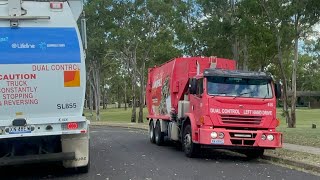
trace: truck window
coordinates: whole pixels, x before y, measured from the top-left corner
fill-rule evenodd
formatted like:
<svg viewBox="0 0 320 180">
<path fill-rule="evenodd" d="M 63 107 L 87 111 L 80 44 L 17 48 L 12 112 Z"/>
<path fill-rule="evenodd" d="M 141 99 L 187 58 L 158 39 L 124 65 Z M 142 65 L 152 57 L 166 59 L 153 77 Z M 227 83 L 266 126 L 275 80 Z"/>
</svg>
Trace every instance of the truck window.
<svg viewBox="0 0 320 180">
<path fill-rule="evenodd" d="M 202 95 L 203 91 L 203 78 L 199 79 L 197 81 L 197 93 L 195 93 L 199 96 Z"/>
<path fill-rule="evenodd" d="M 227 77 L 208 77 L 208 94 L 210 95 L 221 96 L 247 97 L 252 98 L 272 98 L 272 94 L 271 81 L 266 79 L 251 79 L 247 78 Z"/>
</svg>

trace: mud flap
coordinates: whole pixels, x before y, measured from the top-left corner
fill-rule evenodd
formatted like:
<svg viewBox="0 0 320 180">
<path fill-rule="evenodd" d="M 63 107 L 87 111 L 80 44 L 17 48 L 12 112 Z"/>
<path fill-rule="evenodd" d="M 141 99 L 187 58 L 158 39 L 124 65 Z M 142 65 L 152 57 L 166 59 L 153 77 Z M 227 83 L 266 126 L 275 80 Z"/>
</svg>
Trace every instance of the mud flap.
<svg viewBox="0 0 320 180">
<path fill-rule="evenodd" d="M 69 160 L 63 161 L 63 166 L 66 168 L 83 167 L 88 165 L 89 163 L 89 131 L 85 134 L 69 135 L 65 135 L 61 136 L 62 148 L 62 152 L 74 152 L 75 154 L 75 159 L 73 160 Z"/>
</svg>

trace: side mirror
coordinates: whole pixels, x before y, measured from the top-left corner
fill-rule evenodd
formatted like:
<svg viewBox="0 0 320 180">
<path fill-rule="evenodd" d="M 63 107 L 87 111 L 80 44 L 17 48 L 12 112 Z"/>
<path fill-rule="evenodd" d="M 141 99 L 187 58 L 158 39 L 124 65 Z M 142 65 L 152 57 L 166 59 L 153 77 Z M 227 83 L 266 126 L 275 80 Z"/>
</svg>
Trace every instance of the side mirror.
<svg viewBox="0 0 320 180">
<path fill-rule="evenodd" d="M 281 84 L 275 84 L 275 95 L 277 99 L 281 98 L 282 96 L 281 88 Z"/>
<path fill-rule="evenodd" d="M 189 85 L 189 90 L 190 94 L 196 94 L 197 88 L 197 80 L 194 78 L 190 78 Z"/>
</svg>

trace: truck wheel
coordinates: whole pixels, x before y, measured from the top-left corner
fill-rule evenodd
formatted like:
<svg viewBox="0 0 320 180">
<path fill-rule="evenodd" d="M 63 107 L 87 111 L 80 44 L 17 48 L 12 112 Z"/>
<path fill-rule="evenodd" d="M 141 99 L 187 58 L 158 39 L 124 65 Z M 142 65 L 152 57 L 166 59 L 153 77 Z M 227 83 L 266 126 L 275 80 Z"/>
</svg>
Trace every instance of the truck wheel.
<svg viewBox="0 0 320 180">
<path fill-rule="evenodd" d="M 264 149 L 256 149 L 252 150 L 244 150 L 244 152 L 243 152 L 247 157 L 249 160 L 256 159 L 262 157 L 264 153 Z"/>
<path fill-rule="evenodd" d="M 183 135 L 182 143 L 183 149 L 184 151 L 186 156 L 191 158 L 196 156 L 198 153 L 200 149 L 199 145 L 192 142 L 192 136 L 191 127 L 192 126 L 188 125 L 184 128 Z"/>
<path fill-rule="evenodd" d="M 158 121 L 156 122 L 155 133 L 155 143 L 159 146 L 161 146 L 163 144 L 164 138 L 163 133 L 161 131 L 160 122 Z"/>
<path fill-rule="evenodd" d="M 151 143 L 155 143 L 155 131 L 154 133 L 155 130 L 153 121 L 150 121 L 149 128 L 149 135 L 150 141 Z"/>
</svg>

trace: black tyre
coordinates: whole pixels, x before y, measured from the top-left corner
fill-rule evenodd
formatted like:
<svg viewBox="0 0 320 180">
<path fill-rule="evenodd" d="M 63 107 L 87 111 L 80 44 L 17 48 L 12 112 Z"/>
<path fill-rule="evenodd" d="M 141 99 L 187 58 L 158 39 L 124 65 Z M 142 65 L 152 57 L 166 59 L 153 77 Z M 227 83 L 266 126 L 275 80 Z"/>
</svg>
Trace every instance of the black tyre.
<svg viewBox="0 0 320 180">
<path fill-rule="evenodd" d="M 153 121 L 150 121 L 149 126 L 149 135 L 150 141 L 151 143 L 155 143 L 155 130 Z"/>
<path fill-rule="evenodd" d="M 160 121 L 158 121 L 156 122 L 155 133 L 155 143 L 159 146 L 163 145 L 164 140 L 164 136 L 162 132 L 161 133 Z"/>
<path fill-rule="evenodd" d="M 264 149 L 253 149 L 251 150 L 245 150 L 244 149 L 243 154 L 245 154 L 249 160 L 256 159 L 257 159 L 263 156 L 264 152 Z"/>
<path fill-rule="evenodd" d="M 186 156 L 192 158 L 192 157 L 196 157 L 198 155 L 200 148 L 200 146 L 199 145 L 192 142 L 192 136 L 191 127 L 192 126 L 188 125 L 184 127 L 182 143 L 183 149 Z"/>
</svg>

